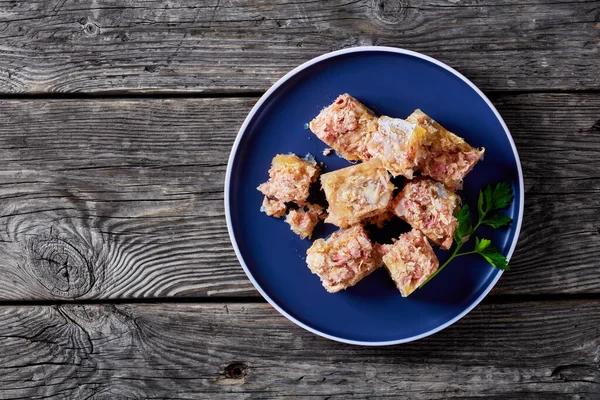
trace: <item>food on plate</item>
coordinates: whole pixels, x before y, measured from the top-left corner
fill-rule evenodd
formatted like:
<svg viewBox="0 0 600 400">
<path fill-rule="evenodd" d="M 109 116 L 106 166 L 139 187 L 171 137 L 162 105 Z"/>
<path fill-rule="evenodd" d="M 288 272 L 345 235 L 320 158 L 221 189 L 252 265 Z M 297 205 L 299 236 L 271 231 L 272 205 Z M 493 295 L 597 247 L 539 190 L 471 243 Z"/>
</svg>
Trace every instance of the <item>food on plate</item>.
<svg viewBox="0 0 600 400">
<path fill-rule="evenodd" d="M 485 150 L 484 148 L 477 149 L 472 147 L 461 138 L 445 129 L 422 111 L 417 108 L 406 120 L 411 123 L 417 124 L 426 131 L 422 139 L 418 160 L 418 166 L 422 174 L 442 183 L 452 190 L 458 190 L 462 188 L 464 178 L 483 155 Z"/>
<path fill-rule="evenodd" d="M 381 265 L 381 256 L 369 239 L 365 230 L 361 225 L 355 225 L 350 228 L 338 230 L 327 239 L 317 239 L 307 251 L 306 262 L 312 273 L 318 275 L 327 292 L 334 293 L 354 285 Z"/>
<path fill-rule="evenodd" d="M 326 217 L 326 214 L 324 208 L 316 204 L 308 204 L 298 209 L 290 210 L 285 220 L 290 226 L 290 229 L 295 233 L 300 236 L 300 239 L 311 238 L 314 229 L 318 222 Z"/>
<path fill-rule="evenodd" d="M 310 185 L 317 180 L 320 169 L 313 157 L 302 159 L 293 154 L 278 154 L 273 158 L 271 167 L 268 172 L 270 177 L 268 181 L 258 186 L 258 190 L 270 199 L 275 199 L 281 202 L 304 202 L 308 198 Z"/>
<path fill-rule="evenodd" d="M 498 212 L 498 210 L 504 209 L 509 207 L 514 197 L 510 183 L 506 180 L 495 185 L 488 185 L 479 192 L 477 212 L 478 219 L 474 226 L 472 223 L 471 214 L 468 205 L 462 206 L 456 214 L 458 222 L 458 227 L 455 233 L 456 246 L 453 252 L 440 266 L 435 273 L 422 283 L 420 287 L 432 279 L 446 267 L 451 262 L 456 258 L 468 254 L 477 254 L 484 258 L 489 264 L 496 268 L 506 271 L 510 269 L 506 256 L 488 239 L 474 236 L 479 226 L 487 226 L 493 229 L 506 227 L 512 223 L 512 218 Z M 470 238 L 474 238 L 474 245 L 471 250 L 464 252 L 460 252 L 462 247 L 472 239 Z"/>
<path fill-rule="evenodd" d="M 268 181 L 260 185 L 257 189 L 265 195 L 260 210 L 269 216 L 279 218 L 286 216 L 285 220 L 290 226 L 291 230 L 303 238 L 310 238 L 317 223 L 326 217 L 323 207 L 305 202 L 309 195 L 310 185 L 317 180 L 320 169 L 313 157 L 308 156 L 302 159 L 293 154 L 278 154 L 273 158 Z M 286 217 L 287 203 L 297 203 L 300 208 L 290 210 Z"/>
<path fill-rule="evenodd" d="M 418 230 L 414 229 L 409 232 L 402 234 L 394 244 L 381 246 L 381 250 L 383 254 L 382 259 L 384 265 L 403 297 L 407 297 L 433 274 L 438 268 L 439 262 L 431 246 L 423 233 Z"/>
<path fill-rule="evenodd" d="M 454 235 L 464 212 L 469 213 L 466 206 L 458 213 L 462 200 L 452 191 L 462 189 L 463 179 L 483 155 L 485 148 L 473 148 L 461 138 L 447 130 L 418 108 L 406 120 L 385 116 L 377 117 L 374 112 L 347 93 L 341 95 L 314 118 L 308 126 L 313 133 L 329 146 L 321 153 L 326 157 L 333 151 L 346 160 L 362 162 L 321 175 L 320 182 L 328 204 L 327 211 L 320 205 L 307 202 L 311 185 L 315 182 L 322 170 L 311 155 L 303 159 L 293 154 L 278 154 L 273 158 L 268 181 L 256 188 L 265 196 L 260 210 L 271 217 L 284 218 L 291 230 L 303 239 L 310 239 L 317 224 L 322 220 L 341 228 L 328 238 L 315 240 L 307 252 L 306 262 L 311 271 L 318 276 L 327 291 L 333 293 L 354 285 L 383 263 L 403 296 L 409 296 L 414 290 L 437 274 L 438 268 L 443 269 L 447 262 L 440 267 L 430 241 L 447 250 L 452 246 Z M 364 225 L 375 225 L 380 228 L 397 216 L 412 226 L 412 231 L 403 234 L 392 244 L 371 243 Z M 476 250 L 500 267 L 506 266 L 506 259 L 485 239 L 476 238 Z M 402 176 L 409 179 L 395 198 L 390 174 L 395 177 Z M 505 224 L 511 219 L 507 217 L 497 216 L 486 224 L 494 226 Z M 461 227 L 456 235 L 462 242 L 457 245 L 457 251 L 466 240 L 460 236 Z M 500 194 L 508 192 L 503 185 L 497 190 Z"/>
<path fill-rule="evenodd" d="M 321 175 L 321 184 L 329 205 L 328 210 L 328 216 L 325 222 L 344 228 L 351 226 L 367 218 L 374 217 L 385 212 L 392 198 L 394 186 L 390 181 L 390 177 L 386 169 L 379 160 L 375 159 Z"/>
<path fill-rule="evenodd" d="M 287 208 L 285 203 L 278 200 L 272 200 L 265 196 L 263 200 L 262 207 L 261 205 L 260 211 L 268 215 L 276 218 L 280 218 L 284 216 L 286 212 Z"/>
<path fill-rule="evenodd" d="M 460 197 L 447 189 L 441 183 L 425 178 L 418 178 L 406 183 L 404 187 L 392 202 L 392 208 L 395 214 L 407 222 L 414 228 L 421 231 L 434 243 L 446 250 L 452 245 L 453 236 L 458 224 L 455 214 L 461 203 Z"/>
<path fill-rule="evenodd" d="M 402 175 L 411 180 L 417 167 L 417 158 L 425 130 L 417 124 L 408 122 L 402 119 L 383 116 L 378 119 L 378 130 L 374 132 L 368 144 L 368 151 L 372 156 L 380 159 L 385 167 L 395 176 Z"/>
<path fill-rule="evenodd" d="M 329 106 L 323 109 L 309 124 L 310 130 L 325 143 L 336 151 L 339 156 L 351 161 L 366 160 L 371 158 L 367 146 L 372 134 L 377 130 L 377 117 L 372 111 L 348 94 L 342 94 Z"/>
</svg>

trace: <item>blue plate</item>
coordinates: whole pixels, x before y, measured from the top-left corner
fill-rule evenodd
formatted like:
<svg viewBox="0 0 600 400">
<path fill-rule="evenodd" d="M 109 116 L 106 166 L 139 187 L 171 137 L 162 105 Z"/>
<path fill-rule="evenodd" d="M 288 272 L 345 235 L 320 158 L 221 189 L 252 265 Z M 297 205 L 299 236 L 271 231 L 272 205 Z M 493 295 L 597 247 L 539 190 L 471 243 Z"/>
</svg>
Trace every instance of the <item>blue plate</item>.
<svg viewBox="0 0 600 400">
<path fill-rule="evenodd" d="M 309 131 L 306 124 L 341 93 L 349 93 L 379 114 L 405 118 L 416 108 L 420 108 L 450 130 L 465 138 L 470 145 L 486 147 L 485 157 L 465 179 L 464 188 L 459 194 L 476 211 L 478 191 L 485 185 L 505 180 L 511 182 L 515 198 L 510 208 L 504 212 L 515 220 L 507 230 L 480 229 L 479 235 L 489 238 L 509 259 L 514 251 L 521 225 L 524 199 L 522 170 L 514 143 L 504 122 L 492 104 L 476 86 L 456 71 L 435 59 L 411 51 L 382 47 L 357 47 L 333 52 L 316 58 L 291 71 L 268 90 L 251 111 L 242 126 L 232 149 L 225 182 L 225 209 L 230 236 L 241 265 L 254 285 L 270 304 L 295 323 L 312 332 L 337 341 L 363 345 L 388 345 L 412 341 L 434 333 L 454 323 L 478 304 L 492 288 L 502 274 L 476 255 L 463 257 L 452 263 L 422 289 L 417 290 L 408 298 L 403 299 L 384 269 L 379 269 L 353 287 L 335 294 L 327 293 L 305 264 L 305 254 L 312 241 L 298 239 L 283 220 L 269 217 L 259 211 L 263 197 L 255 188 L 267 179 L 271 160 L 277 153 L 313 154 L 329 171 L 348 166 L 348 162 L 335 156 L 323 157 L 322 152 L 327 146 Z M 325 237 L 336 229 L 330 225 L 322 225 L 312 238 Z M 397 221 L 391 228 L 396 235 L 407 227 Z M 448 256 L 448 252 L 437 251 L 441 262 Z"/>
</svg>

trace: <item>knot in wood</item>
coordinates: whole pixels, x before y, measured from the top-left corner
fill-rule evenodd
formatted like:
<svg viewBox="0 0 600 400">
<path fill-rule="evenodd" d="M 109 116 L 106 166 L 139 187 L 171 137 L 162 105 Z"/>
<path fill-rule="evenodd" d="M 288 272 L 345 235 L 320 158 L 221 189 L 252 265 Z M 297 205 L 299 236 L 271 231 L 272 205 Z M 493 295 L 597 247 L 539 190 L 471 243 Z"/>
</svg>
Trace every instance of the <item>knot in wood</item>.
<svg viewBox="0 0 600 400">
<path fill-rule="evenodd" d="M 409 4 L 408 0 L 371 0 L 370 8 L 375 17 L 379 20 L 387 24 L 396 24 L 404 20 L 408 13 Z"/>
<path fill-rule="evenodd" d="M 30 242 L 29 256 L 31 268 L 38 282 L 49 291 L 52 295 L 67 298 L 78 298 L 89 292 L 95 283 L 95 279 L 91 263 L 76 246 L 58 238 L 38 238 Z"/>
<path fill-rule="evenodd" d="M 84 23 L 83 29 L 84 33 L 88 36 L 94 36 L 99 34 L 100 33 L 100 29 L 98 25 L 92 22 L 88 21 L 85 25 Z"/>
<path fill-rule="evenodd" d="M 224 368 L 224 372 L 226 377 L 232 379 L 241 379 L 245 377 L 246 373 L 247 365 L 239 362 L 235 362 L 228 365 Z"/>
</svg>

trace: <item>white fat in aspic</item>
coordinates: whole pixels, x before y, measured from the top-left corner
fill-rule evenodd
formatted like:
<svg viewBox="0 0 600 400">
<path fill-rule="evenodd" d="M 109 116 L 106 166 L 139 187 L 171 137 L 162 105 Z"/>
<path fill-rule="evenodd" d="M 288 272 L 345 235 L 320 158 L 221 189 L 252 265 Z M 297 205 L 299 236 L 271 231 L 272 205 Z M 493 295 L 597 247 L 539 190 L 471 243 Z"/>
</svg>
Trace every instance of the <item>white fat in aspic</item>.
<svg viewBox="0 0 600 400">
<path fill-rule="evenodd" d="M 415 129 L 416 125 L 399 118 L 393 118 L 385 116 L 381 116 L 378 121 L 379 127 L 380 130 L 391 133 L 391 132 L 400 133 L 396 131 L 400 131 L 403 133 L 411 133 Z"/>
<path fill-rule="evenodd" d="M 377 183 L 370 182 L 367 186 L 364 191 L 364 194 L 366 198 L 370 204 L 375 204 L 379 202 L 380 198 L 380 193 L 381 189 Z"/>
<path fill-rule="evenodd" d="M 435 183 L 436 186 L 439 190 L 439 196 L 442 198 L 447 198 L 448 196 L 448 194 L 443 184 L 439 183 Z"/>
</svg>

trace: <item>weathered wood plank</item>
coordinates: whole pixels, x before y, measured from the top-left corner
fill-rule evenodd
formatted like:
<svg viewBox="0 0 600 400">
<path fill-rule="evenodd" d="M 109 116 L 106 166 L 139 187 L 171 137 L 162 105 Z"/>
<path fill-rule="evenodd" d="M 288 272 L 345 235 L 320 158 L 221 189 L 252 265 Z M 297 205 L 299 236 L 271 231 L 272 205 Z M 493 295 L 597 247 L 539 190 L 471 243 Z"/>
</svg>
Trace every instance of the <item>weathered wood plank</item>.
<svg viewBox="0 0 600 400">
<path fill-rule="evenodd" d="M 541 89 L 599 89 L 600 83 L 597 72 L 600 68 L 599 39 L 600 6 L 597 1 L 560 1 L 546 2 L 541 0 L 465 1 L 338 0 L 327 2 L 296 0 L 238 2 L 215 0 L 200 2 L 189 0 L 152 0 L 141 2 L 115 0 L 99 2 L 54 0 L 50 1 L 1 0 L 0 8 L 0 93 L 79 92 L 222 92 L 263 91 L 287 71 L 313 57 L 332 50 L 359 45 L 384 45 L 408 48 L 436 57 L 461 71 L 484 90 Z"/>
<path fill-rule="evenodd" d="M 575 96 L 558 95 L 546 95 L 500 96 L 493 99 L 511 131 L 520 154 L 525 180 L 526 191 L 524 223 L 511 271 L 503 276 L 497 291 L 523 294 L 544 292 L 548 288 L 555 292 L 567 293 L 600 292 L 600 277 L 585 276 L 596 268 L 600 249 L 600 176 L 598 172 L 600 168 L 600 99 L 597 95 Z"/>
<path fill-rule="evenodd" d="M 144 100 L 0 101 L 0 299 L 146 298 L 174 296 L 208 296 L 257 295 L 240 267 L 231 248 L 225 227 L 222 189 L 228 153 L 239 125 L 256 99 L 175 99 L 150 101 Z M 526 183 L 525 224 L 510 271 L 500 281 L 496 294 L 599 293 L 600 278 L 595 269 L 600 253 L 600 199 L 598 124 L 600 100 L 596 95 L 560 95 L 535 94 L 494 98 L 514 135 L 522 158 Z"/>
<path fill-rule="evenodd" d="M 248 293 L 251 287 L 233 254 L 224 222 L 223 184 L 228 154 L 237 128 L 255 99 L 236 100 L 214 100 L 21 102 L 9 101 L 0 103 L 0 114 L 5 122 L 0 128 L 0 209 L 0 253 L 6 257 L 1 263 L 0 298 L 163 297 L 191 294 L 208 295 L 240 289 Z"/>
<path fill-rule="evenodd" d="M 593 399 L 600 395 L 600 301 L 565 301 L 483 305 L 452 327 L 422 341 L 386 348 L 365 348 L 331 342 L 298 328 L 267 305 L 184 304 L 84 305 L 0 307 L 0 398 L 115 398 L 275 398 L 303 396 L 337 399 L 374 397 L 443 399 L 468 397 L 495 399 Z"/>
</svg>

